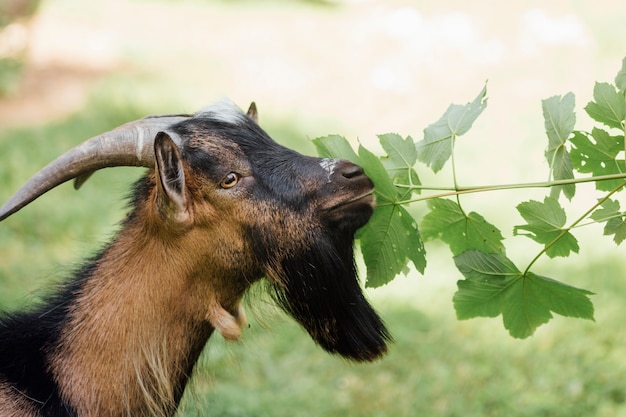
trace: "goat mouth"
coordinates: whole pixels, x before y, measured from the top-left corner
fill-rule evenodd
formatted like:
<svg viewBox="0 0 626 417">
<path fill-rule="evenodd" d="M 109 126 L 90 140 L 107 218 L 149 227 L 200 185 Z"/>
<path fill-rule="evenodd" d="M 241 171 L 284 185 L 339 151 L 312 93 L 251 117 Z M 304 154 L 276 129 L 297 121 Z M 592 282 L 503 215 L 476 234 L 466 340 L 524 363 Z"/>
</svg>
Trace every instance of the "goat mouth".
<svg viewBox="0 0 626 417">
<path fill-rule="evenodd" d="M 375 205 L 375 197 L 372 190 L 367 192 L 348 199 L 337 202 L 324 209 L 326 211 L 330 212 L 338 210 L 348 210 L 352 208 L 356 208 L 359 206 L 368 206 L 373 209 Z"/>
<path fill-rule="evenodd" d="M 324 211 L 324 219 L 333 227 L 337 227 L 347 232 L 353 232 L 367 223 L 373 214 L 375 203 L 375 198 L 372 190 L 367 192 L 350 198 L 345 199 L 330 205 Z"/>
</svg>

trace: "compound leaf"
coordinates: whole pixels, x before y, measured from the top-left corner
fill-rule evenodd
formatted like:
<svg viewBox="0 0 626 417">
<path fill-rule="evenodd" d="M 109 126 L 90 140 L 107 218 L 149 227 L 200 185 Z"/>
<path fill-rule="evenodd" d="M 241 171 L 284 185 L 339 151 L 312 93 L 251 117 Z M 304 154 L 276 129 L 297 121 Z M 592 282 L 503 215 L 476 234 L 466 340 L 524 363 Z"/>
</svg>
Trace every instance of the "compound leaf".
<svg viewBox="0 0 626 417">
<path fill-rule="evenodd" d="M 392 179 L 379 158 L 367 149 L 361 145 L 359 148 L 359 161 L 367 176 L 371 179 L 375 186 L 375 192 L 378 202 L 385 202 L 392 203 L 397 201 L 398 193 Z"/>
<path fill-rule="evenodd" d="M 420 229 L 425 240 L 434 239 L 440 239 L 450 246 L 453 255 L 457 255 L 469 249 L 475 249 L 487 253 L 500 252 L 504 251 L 502 234 L 495 226 L 489 223 L 478 213 L 472 212 L 467 215 L 456 202 L 446 199 L 430 199 L 427 204 L 431 211 L 422 219 Z"/>
<path fill-rule="evenodd" d="M 525 276 L 525 290 L 528 299 L 535 299 L 539 309 L 542 306 L 548 307 L 553 312 L 562 316 L 594 320 L 594 310 L 593 305 L 587 296 L 594 294 L 587 290 L 576 288 L 547 277 L 528 272 Z"/>
<path fill-rule="evenodd" d="M 388 205 L 378 207 L 367 224 L 359 231 L 357 236 L 360 240 L 362 252 L 367 269 L 367 277 L 366 286 L 371 287 L 378 287 L 387 283 L 400 273 L 405 271 L 409 261 L 413 262 L 417 270 L 423 273 L 426 266 L 426 260 L 424 246 L 416 222 L 404 208 L 398 205 Z"/>
<path fill-rule="evenodd" d="M 503 254 L 488 254 L 478 251 L 468 251 L 455 257 L 455 264 L 466 279 L 457 282 L 458 290 L 452 299 L 459 320 L 477 317 L 495 317 L 502 314 L 504 326 L 514 338 L 525 338 L 533 334 L 537 327 L 549 321 L 554 313 L 565 316 L 589 319 L 593 320 L 593 306 L 588 297 L 592 292 L 572 287 L 551 279 L 537 275 L 531 272 L 524 274 Z"/>
<path fill-rule="evenodd" d="M 508 289 L 507 299 L 502 312 L 504 326 L 513 337 L 525 338 L 533 334 L 536 328 L 550 320 L 553 313 L 568 317 L 583 318 L 593 320 L 594 308 L 588 296 L 593 294 L 587 290 L 575 288 L 549 278 L 529 272 L 524 276 L 520 276 Z"/>
<path fill-rule="evenodd" d="M 439 172 L 451 156 L 455 138 L 462 135 L 468 131 L 474 122 L 486 107 L 487 103 L 486 92 L 486 85 L 473 101 L 464 105 L 452 104 L 438 121 L 428 126 L 424 131 L 424 138 L 416 144 L 418 159 L 430 167 L 435 172 Z"/>
<path fill-rule="evenodd" d="M 614 240 L 617 245 L 621 244 L 626 238 L 626 213 L 620 212 L 620 205 L 619 201 L 610 199 L 604 201 L 601 205 L 601 207 L 593 212 L 591 216 L 592 219 L 597 222 L 606 222 L 604 229 L 604 235 L 614 235 Z"/>
<path fill-rule="evenodd" d="M 605 222 L 614 217 L 620 214 L 620 205 L 619 201 L 615 200 L 607 199 L 601 204 L 600 208 L 596 209 L 590 216 L 594 221 L 599 222 Z"/>
<path fill-rule="evenodd" d="M 549 142 L 545 155 L 550 167 L 552 179 L 556 180 L 574 179 L 571 159 L 565 145 L 574 128 L 576 119 L 574 111 L 575 102 L 574 95 L 570 92 L 563 97 L 559 96 L 555 96 L 542 101 L 542 105 L 545 127 Z M 551 188 L 551 196 L 557 199 L 561 191 L 570 201 L 575 193 L 575 185 L 572 184 L 557 186 Z"/>
<path fill-rule="evenodd" d="M 551 197 L 546 197 L 543 203 L 538 201 L 532 200 L 521 203 L 516 207 L 521 215 L 527 222 L 527 224 L 514 227 L 514 235 L 523 235 L 529 237 L 537 242 L 545 245 L 547 255 L 552 258 L 558 256 L 569 256 L 570 252 L 578 253 L 579 247 L 576 238 L 567 230 L 563 228 L 566 220 L 566 215 L 564 209 L 559 205 L 558 200 Z M 520 231 L 525 231 L 529 233 L 520 233 Z"/>
<path fill-rule="evenodd" d="M 623 123 L 626 117 L 626 101 L 623 93 L 618 92 L 613 85 L 606 83 L 596 83 L 594 89 L 593 95 L 594 101 L 590 102 L 585 108 L 586 111 L 591 118 L 612 128 L 624 129 Z"/>
<path fill-rule="evenodd" d="M 616 160 L 618 153 L 624 150 L 624 136 L 611 136 L 604 130 L 595 127 L 590 134 L 576 131 L 570 141 L 573 146 L 571 153 L 572 162 L 575 169 L 582 173 L 590 173 L 596 176 L 618 174 L 626 172 L 626 167 L 623 160 Z M 603 191 L 610 191 L 625 181 L 621 179 L 601 181 L 596 181 L 596 189 Z"/>
<path fill-rule="evenodd" d="M 460 272 L 468 279 L 477 281 L 502 282 L 507 282 L 516 277 L 521 273 L 512 261 L 507 258 L 504 254 L 487 254 L 483 252 L 475 250 L 470 250 L 454 257 L 455 263 Z"/>
<path fill-rule="evenodd" d="M 487 103 L 487 89 L 486 84 L 473 101 L 465 105 L 451 105 L 447 112 L 448 125 L 452 134 L 456 136 L 460 136 L 468 132 L 475 121 L 486 107 Z"/>
<path fill-rule="evenodd" d="M 405 139 L 396 134 L 377 135 L 381 145 L 386 152 L 387 156 L 381 157 L 381 161 L 397 187 L 397 191 L 401 200 L 409 198 L 410 194 L 418 189 L 413 188 L 399 187 L 396 185 L 404 185 L 409 186 L 422 185 L 417 173 L 413 167 L 417 160 L 417 153 L 413 139 L 409 136 Z"/>
<path fill-rule="evenodd" d="M 357 164 L 359 163 L 359 158 L 348 141 L 343 136 L 337 135 L 328 135 L 328 136 L 317 138 L 312 141 L 318 152 L 321 157 L 340 159 L 345 159 Z"/>
<path fill-rule="evenodd" d="M 453 297 L 453 303 L 458 321 L 479 317 L 496 317 L 502 313 L 502 302 L 501 295 L 505 287 L 505 282 L 496 280 L 476 280 L 467 279 L 457 281 L 458 290 Z"/>
<path fill-rule="evenodd" d="M 458 290 L 453 297 L 453 301 L 458 320 L 462 320 L 477 317 L 495 317 L 502 313 L 502 295 L 506 288 L 520 273 L 516 266 L 503 254 L 486 254 L 480 251 L 470 250 L 458 255 L 454 258 L 456 266 L 466 279 L 457 282 Z"/>
</svg>

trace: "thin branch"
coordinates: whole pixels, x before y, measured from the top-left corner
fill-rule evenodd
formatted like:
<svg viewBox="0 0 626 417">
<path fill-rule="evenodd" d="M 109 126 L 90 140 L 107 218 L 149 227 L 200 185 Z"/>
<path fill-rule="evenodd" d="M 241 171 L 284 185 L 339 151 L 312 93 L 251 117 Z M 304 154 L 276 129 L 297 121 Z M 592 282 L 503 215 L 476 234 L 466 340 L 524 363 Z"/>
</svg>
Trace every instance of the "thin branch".
<svg viewBox="0 0 626 417">
<path fill-rule="evenodd" d="M 394 184 L 400 188 L 409 188 L 422 190 L 445 191 L 445 192 L 427 196 L 421 196 L 414 199 L 397 202 L 394 204 L 406 204 L 436 198 L 455 196 L 462 194 L 466 194 L 482 192 L 528 188 L 547 188 L 556 186 L 592 182 L 596 182 L 620 179 L 626 179 L 626 173 L 608 175 L 569 179 L 544 182 L 518 183 L 512 184 L 490 185 L 473 186 L 445 187 L 411 186 L 400 184 Z"/>
<path fill-rule="evenodd" d="M 568 227 L 564 229 L 550 242 L 534 257 L 526 268 L 523 275 L 526 276 L 533 264 L 555 244 L 572 229 L 574 228 L 607 200 L 614 194 L 620 190 L 624 185 L 623 183 L 612 190 L 595 204 Z"/>
</svg>

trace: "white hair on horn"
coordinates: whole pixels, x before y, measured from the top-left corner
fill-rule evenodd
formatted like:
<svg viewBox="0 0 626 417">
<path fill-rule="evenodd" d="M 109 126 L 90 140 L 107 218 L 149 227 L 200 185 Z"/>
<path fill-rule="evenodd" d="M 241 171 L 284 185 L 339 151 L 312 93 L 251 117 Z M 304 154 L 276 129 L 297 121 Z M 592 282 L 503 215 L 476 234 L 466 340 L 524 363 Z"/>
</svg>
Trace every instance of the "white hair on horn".
<svg viewBox="0 0 626 417">
<path fill-rule="evenodd" d="M 239 124 L 246 121 L 246 116 L 241 109 L 228 98 L 225 98 L 201 110 L 193 116 L 196 117 L 208 117 L 224 123 L 235 124 Z"/>
</svg>

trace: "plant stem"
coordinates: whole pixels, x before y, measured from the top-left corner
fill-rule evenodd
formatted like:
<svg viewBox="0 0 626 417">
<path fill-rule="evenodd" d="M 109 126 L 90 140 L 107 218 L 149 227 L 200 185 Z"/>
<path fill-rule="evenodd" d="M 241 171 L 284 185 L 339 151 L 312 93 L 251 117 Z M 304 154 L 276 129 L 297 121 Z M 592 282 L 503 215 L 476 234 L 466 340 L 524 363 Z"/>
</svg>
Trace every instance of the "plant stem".
<svg viewBox="0 0 626 417">
<path fill-rule="evenodd" d="M 456 135 L 453 134 L 451 138 L 451 148 L 452 146 L 451 155 L 451 163 L 454 189 L 458 191 L 458 185 L 456 172 L 455 155 L 454 148 Z M 467 217 L 467 216 L 461 204 L 460 194 L 456 194 L 456 198 L 457 204 L 463 216 Z"/>
<path fill-rule="evenodd" d="M 544 182 L 521 183 L 494 185 L 443 187 L 411 186 L 400 184 L 396 184 L 397 187 L 404 188 L 410 188 L 422 190 L 447 191 L 442 193 L 426 196 L 422 196 L 417 198 L 395 203 L 398 204 L 406 204 L 436 198 L 452 196 L 456 196 L 461 194 L 465 194 L 492 191 L 528 188 L 546 188 L 555 186 L 573 184 L 621 179 L 626 179 L 626 173 L 570 179 Z"/>
<path fill-rule="evenodd" d="M 577 219 L 568 227 L 564 229 L 550 242 L 534 257 L 526 268 L 523 275 L 525 276 L 529 271 L 533 264 L 555 244 L 572 229 L 574 228 L 600 206 L 615 193 L 621 189 L 625 185 L 621 184 L 616 187 L 607 194 L 582 215 Z"/>
</svg>

